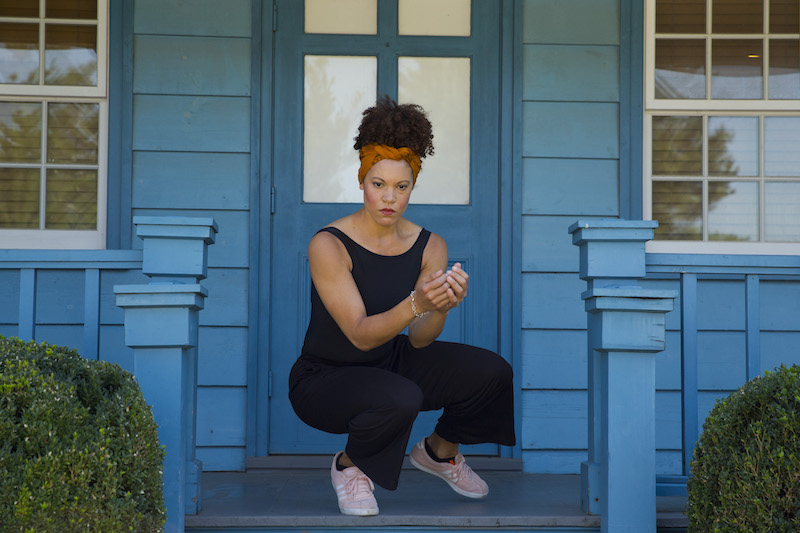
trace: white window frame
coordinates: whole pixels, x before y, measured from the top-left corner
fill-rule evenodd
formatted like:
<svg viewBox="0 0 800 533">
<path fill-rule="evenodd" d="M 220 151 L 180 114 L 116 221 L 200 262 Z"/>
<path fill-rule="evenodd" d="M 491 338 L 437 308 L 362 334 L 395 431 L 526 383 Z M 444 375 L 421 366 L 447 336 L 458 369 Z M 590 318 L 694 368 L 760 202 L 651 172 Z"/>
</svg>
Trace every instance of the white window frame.
<svg viewBox="0 0 800 533">
<path fill-rule="evenodd" d="M 99 105 L 98 126 L 97 198 L 97 230 L 0 229 L 0 249 L 106 249 L 108 154 L 108 96 L 109 0 L 97 0 L 97 86 L 80 87 L 76 86 L 46 86 L 41 81 L 39 85 L 0 84 L 0 101 L 43 102 L 95 103 Z M 38 18 L 0 18 L 0 21 L 27 22 L 37 22 L 45 20 L 43 16 Z M 40 31 L 40 70 L 44 61 L 43 31 Z M 86 21 L 59 18 L 59 22 L 80 24 Z M 42 117 L 43 138 L 46 134 L 46 117 Z M 40 0 L 40 13 L 44 14 L 44 1 Z"/>
<path fill-rule="evenodd" d="M 643 185 L 642 189 L 643 219 L 652 221 L 652 117 L 663 115 L 698 116 L 754 116 L 758 117 L 785 116 L 800 116 L 800 100 L 710 99 L 655 99 L 655 47 L 656 31 L 655 0 L 645 0 L 644 87 L 643 140 Z M 646 245 L 647 252 L 674 253 L 800 255 L 800 243 L 708 241 L 651 240 Z M 769 64 L 769 47 L 766 39 L 767 33 L 736 35 L 735 38 L 750 37 L 764 40 L 763 68 L 766 75 Z M 711 47 L 706 45 L 706 89 L 709 90 L 711 73 Z M 760 163 L 763 167 L 764 130 L 759 127 L 759 153 Z M 710 29 L 711 20 L 707 20 L 706 40 L 726 34 L 711 34 Z M 743 181 L 759 181 L 761 192 L 765 178 L 762 174 L 760 178 L 742 177 Z M 760 192 L 760 218 L 764 218 L 763 195 Z M 769 23 L 768 1 L 764 16 L 764 24 Z M 764 81 L 765 96 L 768 95 L 768 75 Z M 707 18 L 709 18 L 711 0 L 707 0 Z M 730 181 L 737 181 L 741 178 L 731 177 Z"/>
</svg>

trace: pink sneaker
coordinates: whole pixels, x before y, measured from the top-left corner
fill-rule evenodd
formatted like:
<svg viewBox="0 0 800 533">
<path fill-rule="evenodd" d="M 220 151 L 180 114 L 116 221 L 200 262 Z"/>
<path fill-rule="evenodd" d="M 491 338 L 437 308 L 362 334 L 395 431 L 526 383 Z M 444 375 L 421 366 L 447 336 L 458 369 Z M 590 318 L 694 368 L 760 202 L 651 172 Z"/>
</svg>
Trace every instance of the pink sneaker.
<svg viewBox="0 0 800 533">
<path fill-rule="evenodd" d="M 331 481 L 337 495 L 340 512 L 345 515 L 366 516 L 374 516 L 380 512 L 375 498 L 373 494 L 374 488 L 373 482 L 356 466 L 348 467 L 341 471 L 337 470 L 336 466 L 338 458 L 344 452 L 338 452 L 334 457 L 331 469 Z"/>
<path fill-rule="evenodd" d="M 489 490 L 487 485 L 466 463 L 463 455 L 459 452 L 456 456 L 454 461 L 444 463 L 435 461 L 430 457 L 425 448 L 425 438 L 415 445 L 410 454 L 409 459 L 412 465 L 418 469 L 442 478 L 457 493 L 467 497 L 476 499 L 485 498 L 488 494 Z"/>
</svg>

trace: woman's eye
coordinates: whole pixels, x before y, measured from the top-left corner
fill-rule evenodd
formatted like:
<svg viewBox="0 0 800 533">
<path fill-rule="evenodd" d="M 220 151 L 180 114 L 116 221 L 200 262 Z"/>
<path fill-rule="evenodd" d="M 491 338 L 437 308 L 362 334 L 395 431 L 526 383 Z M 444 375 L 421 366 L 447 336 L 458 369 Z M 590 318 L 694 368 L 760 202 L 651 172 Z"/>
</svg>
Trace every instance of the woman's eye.
<svg viewBox="0 0 800 533">
<path fill-rule="evenodd" d="M 403 185 L 399 185 L 398 188 L 403 191 L 407 189 L 408 187 L 408 185 L 406 184 L 401 184 Z"/>
<path fill-rule="evenodd" d="M 377 188 L 378 188 L 382 186 L 382 183 L 378 182 L 373 182 L 373 186 Z"/>
</svg>

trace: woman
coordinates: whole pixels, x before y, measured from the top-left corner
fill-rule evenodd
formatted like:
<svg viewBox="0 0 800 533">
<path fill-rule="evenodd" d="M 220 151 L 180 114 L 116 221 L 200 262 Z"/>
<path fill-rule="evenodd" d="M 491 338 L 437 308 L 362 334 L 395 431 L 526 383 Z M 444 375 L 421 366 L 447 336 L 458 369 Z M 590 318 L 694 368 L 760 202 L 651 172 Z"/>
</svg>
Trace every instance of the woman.
<svg viewBox="0 0 800 533">
<path fill-rule="evenodd" d="M 309 262 L 312 281 L 312 313 L 302 352 L 290 374 L 290 400 L 300 420 L 325 432 L 349 434 L 345 450 L 335 454 L 330 472 L 342 514 L 367 516 L 379 514 L 372 481 L 389 490 L 396 488 L 412 424 L 419 411 L 445 408 L 432 434 L 415 445 L 409 459 L 416 468 L 443 478 L 456 492 L 470 498 L 484 498 L 489 488 L 467 465 L 457 446 L 487 442 L 514 445 L 512 368 L 498 355 L 480 348 L 437 341 L 449 311 L 459 305 L 467 294 L 469 277 L 458 262 L 449 269 L 446 241 L 403 217 L 421 166 L 421 158 L 433 153 L 431 125 L 421 107 L 412 104 L 398 105 L 386 96 L 364 112 L 354 148 L 360 152 L 361 166 L 358 177 L 364 196 L 363 208 L 322 228 L 309 243 Z M 400 334 L 408 326 L 408 336 Z"/>
</svg>

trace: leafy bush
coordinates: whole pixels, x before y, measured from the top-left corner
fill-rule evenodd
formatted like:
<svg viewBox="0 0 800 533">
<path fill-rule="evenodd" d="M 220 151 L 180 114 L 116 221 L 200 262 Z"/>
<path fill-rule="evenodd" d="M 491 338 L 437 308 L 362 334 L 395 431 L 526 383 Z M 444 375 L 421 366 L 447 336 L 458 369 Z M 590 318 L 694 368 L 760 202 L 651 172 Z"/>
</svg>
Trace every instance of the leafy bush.
<svg viewBox="0 0 800 533">
<path fill-rule="evenodd" d="M 800 366 L 782 367 L 750 381 L 729 397 L 717 402 L 706 421 L 691 464 L 692 474 L 688 484 L 688 513 L 691 532 L 800 532 Z"/>
<path fill-rule="evenodd" d="M 74 351 L 53 345 L 29 343 L 0 336 L 0 528 L 4 532 L 148 532 L 161 531 L 165 519 L 161 472 L 163 455 L 152 414 L 131 374 L 112 363 L 86 360 Z"/>
</svg>

